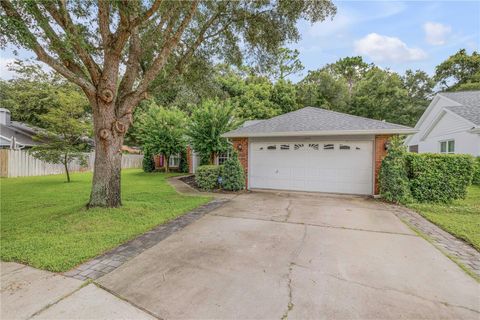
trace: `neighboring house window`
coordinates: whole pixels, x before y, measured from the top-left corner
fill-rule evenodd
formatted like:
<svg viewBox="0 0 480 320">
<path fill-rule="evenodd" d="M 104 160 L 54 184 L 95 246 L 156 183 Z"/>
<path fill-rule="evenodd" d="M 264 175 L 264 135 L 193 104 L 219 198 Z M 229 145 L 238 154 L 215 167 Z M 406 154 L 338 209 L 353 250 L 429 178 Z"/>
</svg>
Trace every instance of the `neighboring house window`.
<svg viewBox="0 0 480 320">
<path fill-rule="evenodd" d="M 229 159 L 229 152 L 225 152 L 227 153 L 222 153 L 218 154 L 218 164 L 220 165 L 224 164 L 225 161 Z M 262 147 L 260 150 L 263 149 Z"/>
<path fill-rule="evenodd" d="M 441 141 L 440 144 L 440 153 L 447 154 L 451 154 L 455 153 L 455 141 L 453 140 L 449 140 L 447 141 Z"/>
<path fill-rule="evenodd" d="M 409 152 L 416 153 L 418 153 L 418 145 L 413 145 L 409 146 Z"/>
<path fill-rule="evenodd" d="M 171 155 L 169 159 L 169 167 L 179 167 L 180 159 L 180 155 L 178 154 L 174 155 Z"/>
</svg>

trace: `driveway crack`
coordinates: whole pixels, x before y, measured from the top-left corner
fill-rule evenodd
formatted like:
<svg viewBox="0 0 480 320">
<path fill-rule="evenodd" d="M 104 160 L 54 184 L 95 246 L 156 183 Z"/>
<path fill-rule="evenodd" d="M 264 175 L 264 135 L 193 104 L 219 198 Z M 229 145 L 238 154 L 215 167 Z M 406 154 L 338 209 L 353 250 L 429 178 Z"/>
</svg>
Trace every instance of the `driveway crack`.
<svg viewBox="0 0 480 320">
<path fill-rule="evenodd" d="M 288 205 L 286 209 L 287 213 L 285 217 L 284 222 L 287 222 L 291 215 L 292 211 L 292 200 L 289 199 L 288 201 Z"/>
<path fill-rule="evenodd" d="M 294 308 L 292 289 L 292 274 L 293 268 L 295 265 L 295 261 L 301 252 L 304 246 L 307 234 L 307 226 L 308 225 L 304 224 L 304 230 L 302 238 L 299 245 L 292 253 L 291 261 L 289 265 L 287 276 L 288 282 L 287 280 L 288 294 L 288 302 L 286 310 L 282 316 L 280 320 L 284 320 L 288 319 L 288 315 L 290 311 Z"/>
<path fill-rule="evenodd" d="M 397 289 L 389 287 L 380 287 L 374 286 L 364 283 L 353 280 L 347 279 L 331 273 L 322 272 L 322 274 L 332 278 L 352 284 L 364 287 L 375 290 L 384 291 L 390 291 L 414 297 L 429 302 L 441 304 L 447 307 L 452 307 L 464 309 L 475 313 L 480 314 L 480 310 L 473 309 L 465 306 L 453 304 L 443 301 L 436 300 L 432 300 L 422 296 L 412 293 Z M 309 267 L 297 264 L 294 264 L 290 267 L 296 266 L 302 268 L 310 269 Z"/>
</svg>

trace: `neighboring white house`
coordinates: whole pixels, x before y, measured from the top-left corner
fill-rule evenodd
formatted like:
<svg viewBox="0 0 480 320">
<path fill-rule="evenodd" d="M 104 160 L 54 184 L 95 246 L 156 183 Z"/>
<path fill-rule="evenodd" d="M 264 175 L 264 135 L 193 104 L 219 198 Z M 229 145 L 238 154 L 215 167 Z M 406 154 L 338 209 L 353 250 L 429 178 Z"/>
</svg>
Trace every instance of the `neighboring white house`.
<svg viewBox="0 0 480 320">
<path fill-rule="evenodd" d="M 469 154 L 476 156 L 480 156 L 480 91 L 466 91 L 462 92 L 447 92 L 437 94 L 415 126 L 418 131 L 418 133 L 408 137 L 405 143 L 409 147 L 409 151 L 423 153 L 446 153 Z"/>
</svg>

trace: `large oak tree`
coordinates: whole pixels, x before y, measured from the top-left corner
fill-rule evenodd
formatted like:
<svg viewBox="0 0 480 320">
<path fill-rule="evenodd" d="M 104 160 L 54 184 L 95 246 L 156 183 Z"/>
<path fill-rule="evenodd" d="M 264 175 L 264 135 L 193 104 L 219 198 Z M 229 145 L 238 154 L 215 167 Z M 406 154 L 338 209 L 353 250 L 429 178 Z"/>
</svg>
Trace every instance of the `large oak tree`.
<svg viewBox="0 0 480 320">
<path fill-rule="evenodd" d="M 32 50 L 40 61 L 45 63 L 83 90 L 92 107 L 96 152 L 93 180 L 89 206 L 115 207 L 121 205 L 120 181 L 121 161 L 121 148 L 125 134 L 132 122 L 132 112 L 139 102 L 146 98 L 152 83 L 157 77 L 174 77 L 182 72 L 195 57 L 212 58 L 240 63 L 246 52 L 250 58 L 273 52 L 286 42 L 298 40 L 299 36 L 296 23 L 299 19 L 306 19 L 312 22 L 320 21 L 335 13 L 335 6 L 328 0 L 304 0 L 208 1 L 197 0 L 185 1 L 148 0 L 1 0 L 0 25 L 1 45 L 14 45 Z"/>
</svg>

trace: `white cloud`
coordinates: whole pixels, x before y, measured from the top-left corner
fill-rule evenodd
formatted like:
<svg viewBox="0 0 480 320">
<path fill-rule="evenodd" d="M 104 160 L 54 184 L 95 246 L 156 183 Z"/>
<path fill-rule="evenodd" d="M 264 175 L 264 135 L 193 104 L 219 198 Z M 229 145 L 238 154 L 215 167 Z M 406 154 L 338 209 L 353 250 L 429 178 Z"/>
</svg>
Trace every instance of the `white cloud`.
<svg viewBox="0 0 480 320">
<path fill-rule="evenodd" d="M 450 26 L 441 24 L 441 23 L 430 22 L 426 22 L 423 26 L 423 27 L 425 34 L 426 41 L 430 44 L 435 45 L 441 45 L 445 44 L 447 36 L 451 33 L 452 29 Z"/>
<path fill-rule="evenodd" d="M 408 61 L 415 61 L 424 59 L 428 56 L 421 48 L 411 48 L 405 43 L 398 38 L 386 36 L 375 33 L 371 33 L 366 36 L 354 42 L 354 47 L 357 54 L 368 56 L 375 62 L 392 62 L 396 63 Z"/>
<path fill-rule="evenodd" d="M 382 19 L 388 18 L 398 14 L 404 11 L 407 6 L 402 2 L 394 1 L 396 2 L 376 2 L 371 5 L 372 12 L 368 15 L 365 15 L 363 11 L 355 10 L 346 5 L 341 3 L 337 4 L 338 8 L 337 14 L 333 18 L 332 20 L 328 19 L 324 21 L 314 23 L 308 27 L 307 34 L 312 37 L 318 38 L 331 36 L 340 37 L 346 32 L 356 25 Z"/>
</svg>

